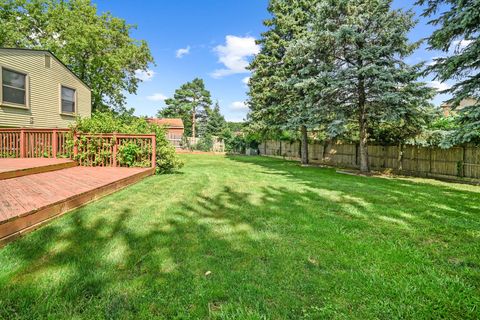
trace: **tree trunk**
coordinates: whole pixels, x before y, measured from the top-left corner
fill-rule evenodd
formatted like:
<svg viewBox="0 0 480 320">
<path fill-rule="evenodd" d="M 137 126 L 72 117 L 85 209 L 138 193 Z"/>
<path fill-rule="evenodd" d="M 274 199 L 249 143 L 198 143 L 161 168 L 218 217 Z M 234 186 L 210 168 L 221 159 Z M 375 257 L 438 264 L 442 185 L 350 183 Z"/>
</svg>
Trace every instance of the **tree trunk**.
<svg viewBox="0 0 480 320">
<path fill-rule="evenodd" d="M 363 172 L 369 172 L 368 156 L 367 141 L 368 137 L 367 132 L 367 126 L 365 122 L 366 121 L 360 120 L 360 141 L 359 145 L 360 167 L 360 171 Z"/>
<path fill-rule="evenodd" d="M 367 144 L 368 140 L 366 103 L 365 90 L 365 86 L 363 77 L 360 77 L 358 85 L 358 98 L 359 120 L 359 140 L 360 138 L 359 145 L 360 167 L 360 172 L 369 172 L 368 153 Z"/>
<path fill-rule="evenodd" d="M 196 136 L 195 129 L 196 115 L 195 108 L 193 108 L 192 115 L 192 139 L 194 144 L 196 142 L 194 141 Z"/>
<path fill-rule="evenodd" d="M 307 165 L 308 163 L 308 141 L 307 130 L 306 126 L 302 125 L 301 128 L 301 162 L 303 165 Z"/>
</svg>

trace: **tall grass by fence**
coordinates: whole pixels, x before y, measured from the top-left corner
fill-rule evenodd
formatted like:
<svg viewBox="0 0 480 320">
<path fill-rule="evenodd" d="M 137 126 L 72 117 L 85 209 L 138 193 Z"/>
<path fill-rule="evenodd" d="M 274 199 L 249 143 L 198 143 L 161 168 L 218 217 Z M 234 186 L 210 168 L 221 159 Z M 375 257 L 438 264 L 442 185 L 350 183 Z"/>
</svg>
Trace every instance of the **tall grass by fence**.
<svg viewBox="0 0 480 320">
<path fill-rule="evenodd" d="M 386 170 L 390 169 L 396 172 L 409 175 L 445 178 L 460 178 L 480 179 L 480 148 L 471 145 L 459 146 L 448 149 L 407 145 L 397 146 L 390 146 L 368 145 L 369 164 L 372 170 Z M 358 145 L 353 144 L 325 143 L 316 142 L 309 144 L 309 162 L 316 164 L 325 164 L 340 167 L 359 168 L 359 158 Z M 296 160 L 300 158 L 300 142 L 275 141 L 269 140 L 261 143 L 259 147 L 260 155 L 273 156 L 280 156 Z"/>
</svg>

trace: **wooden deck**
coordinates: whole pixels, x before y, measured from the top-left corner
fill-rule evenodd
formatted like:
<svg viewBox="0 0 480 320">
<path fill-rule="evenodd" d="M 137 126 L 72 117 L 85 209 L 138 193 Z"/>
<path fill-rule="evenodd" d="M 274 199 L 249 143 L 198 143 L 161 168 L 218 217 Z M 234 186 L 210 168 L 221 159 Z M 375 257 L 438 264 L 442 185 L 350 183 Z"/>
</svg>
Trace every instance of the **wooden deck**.
<svg viewBox="0 0 480 320">
<path fill-rule="evenodd" d="M 79 167 L 65 169 L 0 180 L 0 245 L 24 233 L 39 227 L 53 218 L 70 210 L 136 182 L 154 173 L 154 168 L 123 168 L 101 167 Z"/>
<path fill-rule="evenodd" d="M 23 176 L 32 174 L 45 172 L 63 169 L 72 167 L 77 166 L 75 162 L 69 159 L 55 158 L 0 158 L 0 180 Z"/>
</svg>

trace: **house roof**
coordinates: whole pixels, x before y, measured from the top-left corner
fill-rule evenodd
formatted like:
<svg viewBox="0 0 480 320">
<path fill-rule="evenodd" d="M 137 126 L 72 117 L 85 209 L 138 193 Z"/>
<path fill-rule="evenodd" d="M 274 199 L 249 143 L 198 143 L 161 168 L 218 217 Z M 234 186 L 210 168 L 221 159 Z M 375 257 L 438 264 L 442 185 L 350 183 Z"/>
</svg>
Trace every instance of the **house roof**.
<svg viewBox="0 0 480 320">
<path fill-rule="evenodd" d="M 0 47 L 0 50 L 23 51 L 29 51 L 34 52 L 47 53 L 49 54 L 56 60 L 66 69 L 76 78 L 89 89 L 91 90 L 90 86 L 87 84 L 78 76 L 63 62 L 52 52 L 48 50 L 35 49 L 23 48 L 16 48 Z"/>
<path fill-rule="evenodd" d="M 183 122 L 181 118 L 148 118 L 147 120 L 148 122 L 160 125 L 166 126 L 170 128 L 184 128 L 184 126 Z"/>
</svg>

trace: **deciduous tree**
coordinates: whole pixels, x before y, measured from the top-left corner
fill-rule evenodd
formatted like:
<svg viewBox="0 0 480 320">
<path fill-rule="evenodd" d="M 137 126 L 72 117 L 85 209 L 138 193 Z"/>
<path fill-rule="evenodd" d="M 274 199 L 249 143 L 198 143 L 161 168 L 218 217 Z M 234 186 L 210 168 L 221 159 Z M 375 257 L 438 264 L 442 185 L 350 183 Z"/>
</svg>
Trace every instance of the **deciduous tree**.
<svg viewBox="0 0 480 320">
<path fill-rule="evenodd" d="M 146 42 L 133 39 L 130 34 L 135 26 L 128 24 L 122 19 L 112 16 L 109 12 L 98 14 L 95 6 L 88 0 L 72 0 L 68 1 L 54 0 L 0 0 L 0 46 L 50 50 L 84 81 L 92 88 L 92 105 L 94 110 L 104 110 L 110 107 L 119 110 L 123 110 L 126 102 L 125 92 L 136 93 L 139 81 L 136 75 L 136 71 L 147 70 L 148 64 L 154 61 Z"/>
</svg>

